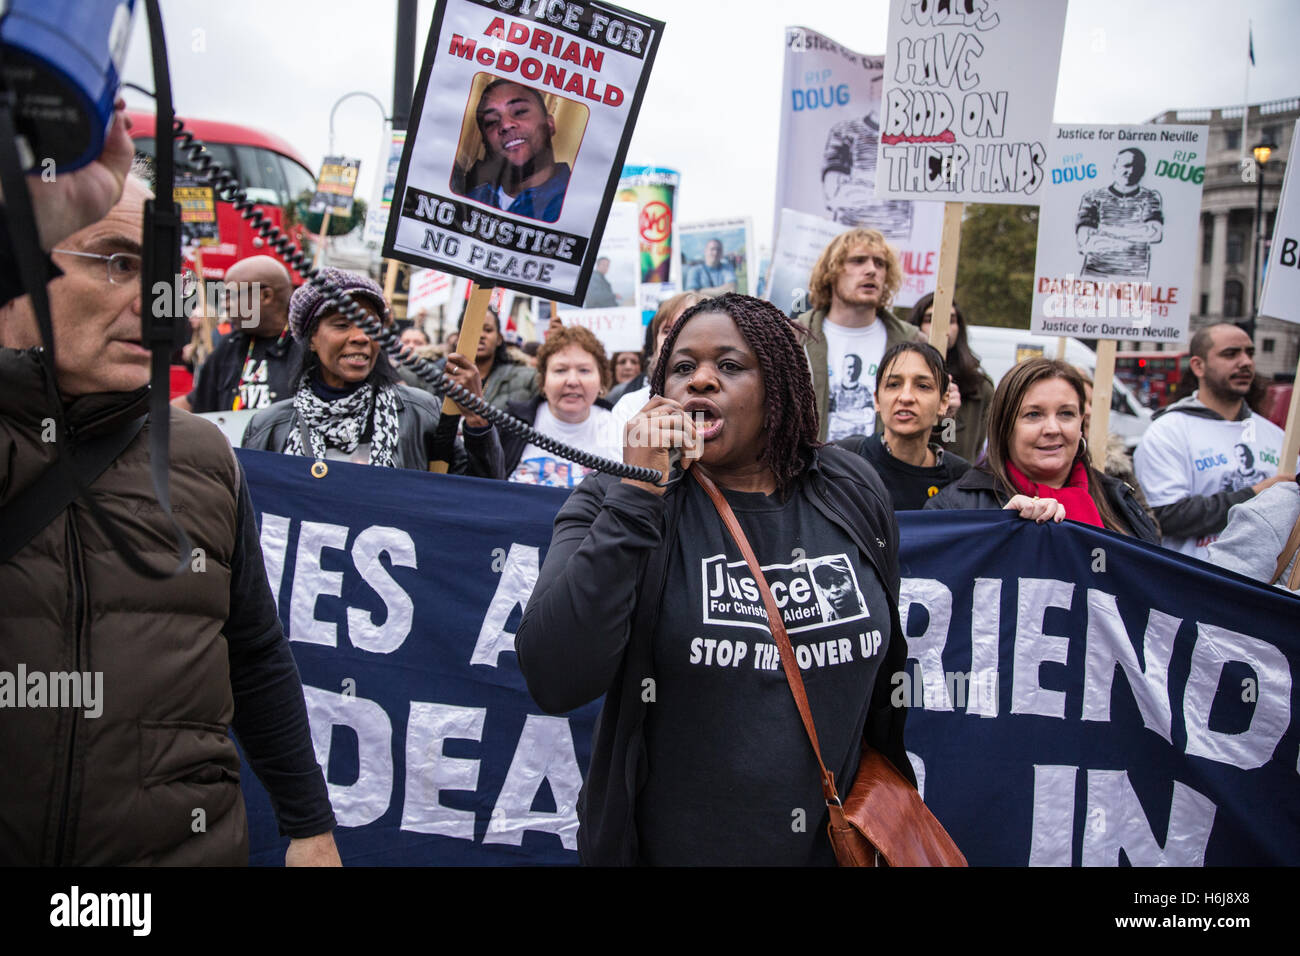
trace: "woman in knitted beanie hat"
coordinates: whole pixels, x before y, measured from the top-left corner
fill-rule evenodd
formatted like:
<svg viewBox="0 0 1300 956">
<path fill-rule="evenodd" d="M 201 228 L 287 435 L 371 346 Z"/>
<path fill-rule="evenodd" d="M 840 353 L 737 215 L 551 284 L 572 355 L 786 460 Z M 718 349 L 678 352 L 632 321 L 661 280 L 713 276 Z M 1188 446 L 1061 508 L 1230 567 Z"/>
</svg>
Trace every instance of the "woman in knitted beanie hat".
<svg viewBox="0 0 1300 956">
<path fill-rule="evenodd" d="M 295 338 L 306 345 L 300 370 L 293 376 L 297 384 L 295 395 L 260 412 L 252 419 L 244 436 L 243 446 L 312 457 L 318 461 L 338 459 L 387 467 L 426 469 L 433 460 L 452 458 L 451 472 L 483 477 L 504 478 L 499 441 L 494 426 L 477 415 L 465 414 L 465 443 L 455 438 L 456 416 L 441 424 L 441 406 L 428 393 L 400 384 L 396 371 L 377 343 L 346 319 L 329 293 L 309 282 L 295 291 L 289 305 L 289 328 Z M 356 305 L 387 325 L 393 319 L 380 287 L 368 277 L 334 268 L 317 271 L 349 294 Z M 461 385 L 481 398 L 482 388 L 475 364 L 461 355 L 450 356 L 446 371 Z"/>
</svg>

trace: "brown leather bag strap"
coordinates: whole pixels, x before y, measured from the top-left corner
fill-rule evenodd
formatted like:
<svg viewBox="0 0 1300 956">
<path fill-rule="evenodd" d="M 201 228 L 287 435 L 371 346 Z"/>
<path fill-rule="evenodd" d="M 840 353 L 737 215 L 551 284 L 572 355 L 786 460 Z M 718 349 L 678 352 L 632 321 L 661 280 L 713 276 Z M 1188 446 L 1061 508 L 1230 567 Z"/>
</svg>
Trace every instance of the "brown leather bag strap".
<svg viewBox="0 0 1300 956">
<path fill-rule="evenodd" d="M 1287 566 L 1300 550 L 1300 518 L 1298 518 L 1278 558 L 1277 564 L 1269 583 L 1274 584 L 1279 583 Z M 1294 591 L 1300 583 L 1300 561 L 1297 561 L 1296 567 L 1293 571 L 1287 584 Z"/>
<path fill-rule="evenodd" d="M 716 486 L 698 466 L 689 470 L 712 500 L 727 529 L 739 547 L 754 578 L 766 609 L 773 640 L 777 647 L 784 671 L 802 721 L 821 771 L 823 793 L 828 804 L 841 805 L 832 774 L 824 764 L 804 685 L 790 640 L 779 611 L 751 546 L 729 504 Z"/>
</svg>

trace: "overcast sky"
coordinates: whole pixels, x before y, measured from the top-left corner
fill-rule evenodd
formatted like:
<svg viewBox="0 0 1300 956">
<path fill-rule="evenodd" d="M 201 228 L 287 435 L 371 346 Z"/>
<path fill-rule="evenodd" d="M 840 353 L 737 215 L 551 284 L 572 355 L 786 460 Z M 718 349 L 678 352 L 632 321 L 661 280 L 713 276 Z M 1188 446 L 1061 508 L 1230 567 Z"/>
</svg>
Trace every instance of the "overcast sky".
<svg viewBox="0 0 1300 956">
<path fill-rule="evenodd" d="M 623 5 L 667 23 L 627 162 L 666 166 L 682 172 L 677 221 L 752 215 L 761 243 L 771 238 L 785 25 L 808 26 L 861 53 L 885 53 L 887 0 L 626 0 Z M 372 93 L 391 109 L 396 2 L 329 0 L 162 0 L 175 100 L 179 114 L 235 122 L 273 131 L 292 143 L 316 171 L 327 149 L 330 108 L 340 96 L 355 89 Z M 1300 20 L 1294 0 L 1248 0 L 1231 6 L 1216 0 L 1070 0 L 1054 113 L 1060 123 L 1137 123 L 1168 109 L 1241 105 L 1247 87 L 1247 19 L 1253 20 L 1256 67 L 1249 71 L 1249 99 L 1256 102 L 1300 95 Z M 370 199 L 384 121 L 377 106 L 363 98 L 353 98 L 338 107 L 335 130 L 337 152 L 363 158 L 357 194 Z M 138 14 L 125 79 L 153 88 L 143 15 Z M 435 3 L 420 3 L 416 77 Z M 151 110 L 151 100 L 127 90 L 130 105 Z"/>
</svg>

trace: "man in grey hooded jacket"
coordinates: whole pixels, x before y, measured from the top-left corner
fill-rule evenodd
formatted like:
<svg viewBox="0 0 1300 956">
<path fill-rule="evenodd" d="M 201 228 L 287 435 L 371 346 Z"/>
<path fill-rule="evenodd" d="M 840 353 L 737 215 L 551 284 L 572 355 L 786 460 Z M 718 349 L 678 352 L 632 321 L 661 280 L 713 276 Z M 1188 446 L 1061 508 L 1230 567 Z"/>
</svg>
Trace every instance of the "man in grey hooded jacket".
<svg viewBox="0 0 1300 956">
<path fill-rule="evenodd" d="M 1134 456 L 1135 473 L 1162 529 L 1164 546 L 1208 561 L 1210 544 L 1226 525 L 1229 509 L 1279 482 L 1294 481 L 1295 462 L 1279 464 L 1283 434 L 1277 426 L 1253 412 L 1244 401 L 1254 379 L 1253 344 L 1244 331 L 1230 324 L 1216 324 L 1200 330 L 1192 337 L 1190 366 L 1200 386 L 1192 395 L 1159 412 L 1145 434 Z M 1243 444 L 1252 464 L 1246 468 Z"/>
</svg>

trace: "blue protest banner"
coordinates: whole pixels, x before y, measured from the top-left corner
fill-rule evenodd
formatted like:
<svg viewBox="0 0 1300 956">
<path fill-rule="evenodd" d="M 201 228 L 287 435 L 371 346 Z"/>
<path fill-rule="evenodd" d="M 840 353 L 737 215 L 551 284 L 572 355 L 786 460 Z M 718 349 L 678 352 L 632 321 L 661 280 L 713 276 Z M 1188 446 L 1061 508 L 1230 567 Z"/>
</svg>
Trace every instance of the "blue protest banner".
<svg viewBox="0 0 1300 956">
<path fill-rule="evenodd" d="M 910 707 L 906 742 L 928 803 L 975 865 L 1236 865 L 1300 863 L 1300 737 L 1290 720 L 1298 705 L 1292 673 L 1300 659 L 1299 599 L 1178 555 L 1073 522 L 1045 528 L 996 512 L 902 513 L 902 614 L 912 661 L 893 681 L 896 705 Z M 528 696 L 513 653 L 513 635 L 549 542 L 551 523 L 566 493 L 535 487 L 332 463 L 325 478 L 313 479 L 303 458 L 239 451 L 258 515 L 268 575 L 303 678 L 315 745 L 340 823 L 336 839 L 345 864 L 575 864 L 576 801 L 598 704 L 558 717 L 544 715 Z M 254 863 L 278 865 L 284 854 L 266 796 L 248 771 L 244 773 Z"/>
<path fill-rule="evenodd" d="M 912 659 L 907 675 L 897 675 L 895 697 L 912 705 L 905 740 L 924 779 L 924 797 L 975 865 L 1294 865 L 1300 862 L 1300 783 L 1297 775 L 1296 689 L 1291 675 L 1300 656 L 1300 599 L 1161 549 L 1073 522 L 1043 528 L 1009 515 L 978 512 L 902 514 L 902 611 Z"/>
<path fill-rule="evenodd" d="M 595 704 L 567 717 L 545 716 L 530 700 L 513 654 L 513 633 L 534 583 L 555 512 L 567 495 L 564 491 L 331 462 L 323 479 L 309 476 L 309 459 L 240 450 L 258 518 L 268 575 L 304 684 L 317 758 L 326 769 L 341 856 L 350 864 L 577 863 L 575 799 L 587 761 Z M 284 854 L 267 798 L 250 771 L 243 774 L 250 825 L 251 863 L 279 864 Z"/>
</svg>

